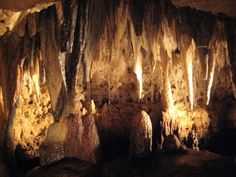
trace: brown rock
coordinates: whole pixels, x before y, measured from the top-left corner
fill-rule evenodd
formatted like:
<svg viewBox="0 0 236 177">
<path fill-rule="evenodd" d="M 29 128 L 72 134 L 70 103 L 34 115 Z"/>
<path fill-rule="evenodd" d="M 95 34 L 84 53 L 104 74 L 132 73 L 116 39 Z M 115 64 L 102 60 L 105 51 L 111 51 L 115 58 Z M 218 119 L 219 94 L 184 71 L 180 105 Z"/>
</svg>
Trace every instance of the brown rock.
<svg viewBox="0 0 236 177">
<path fill-rule="evenodd" d="M 130 155 L 136 157 L 144 156 L 152 151 L 152 124 L 149 116 L 145 111 L 141 111 L 137 116 L 133 117 L 132 122 L 131 120 L 130 135 Z"/>
<path fill-rule="evenodd" d="M 42 166 L 48 165 L 56 161 L 60 160 L 64 158 L 76 158 L 93 163 L 96 163 L 99 158 L 99 148 L 100 142 L 94 118 L 91 114 L 87 116 L 82 118 L 78 115 L 74 114 L 71 114 L 63 120 L 59 122 L 55 123 L 49 128 L 48 135 L 46 140 L 40 148 L 40 162 Z"/>
<path fill-rule="evenodd" d="M 181 146 L 181 143 L 176 135 L 172 134 L 170 135 L 169 135 L 165 138 L 163 146 L 164 150 L 168 151 L 169 152 L 175 152 L 179 150 Z"/>
<path fill-rule="evenodd" d="M 52 143 L 48 144 L 44 144 L 40 146 L 40 164 L 43 166 L 50 164 L 51 164 L 64 158 L 64 147 L 63 143 L 57 143 L 53 144 Z"/>
<path fill-rule="evenodd" d="M 27 18 L 27 27 L 29 28 L 27 28 L 29 36 L 32 38 L 36 33 L 37 29 L 37 26 L 36 15 L 34 12 L 33 14 L 29 14 Z"/>
</svg>

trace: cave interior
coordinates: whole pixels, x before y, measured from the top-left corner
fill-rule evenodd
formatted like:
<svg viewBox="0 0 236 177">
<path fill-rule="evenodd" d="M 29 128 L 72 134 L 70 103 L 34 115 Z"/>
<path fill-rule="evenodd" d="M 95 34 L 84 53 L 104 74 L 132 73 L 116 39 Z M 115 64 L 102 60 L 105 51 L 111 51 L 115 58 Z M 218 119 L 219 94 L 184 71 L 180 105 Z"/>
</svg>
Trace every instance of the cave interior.
<svg viewBox="0 0 236 177">
<path fill-rule="evenodd" d="M 230 0 L 110 0 L 0 0 L 0 177 L 7 177 L 136 177 L 178 177 L 235 177 L 236 173 L 236 0 Z"/>
</svg>

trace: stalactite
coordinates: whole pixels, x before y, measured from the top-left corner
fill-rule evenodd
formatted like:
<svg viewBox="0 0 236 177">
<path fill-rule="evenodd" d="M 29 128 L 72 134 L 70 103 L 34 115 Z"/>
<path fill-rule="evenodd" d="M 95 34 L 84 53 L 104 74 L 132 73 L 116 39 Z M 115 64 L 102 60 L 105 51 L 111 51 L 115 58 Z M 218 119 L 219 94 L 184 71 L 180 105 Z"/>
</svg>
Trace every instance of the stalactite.
<svg viewBox="0 0 236 177">
<path fill-rule="evenodd" d="M 211 90 L 213 82 L 215 70 L 215 66 L 216 64 L 215 60 L 215 56 L 213 52 L 211 50 L 209 57 L 210 58 L 209 63 L 209 74 L 207 88 L 207 99 L 206 104 L 208 105 L 210 100 Z"/>
<path fill-rule="evenodd" d="M 166 70 L 165 74 L 166 72 L 165 81 L 165 88 L 167 96 L 168 112 L 170 113 L 174 113 L 174 108 L 175 110 L 174 105 L 174 100 L 171 88 L 170 80 L 169 79 L 169 75 L 170 63 L 168 62 Z"/>
<path fill-rule="evenodd" d="M 139 48 L 138 52 L 135 65 L 134 70 L 135 73 L 139 83 L 138 82 L 139 86 L 139 99 L 143 98 L 142 97 L 142 90 L 143 86 L 142 86 L 143 84 L 142 73 L 143 75 L 142 70 L 143 70 L 142 67 L 142 55 L 140 53 L 141 48 L 140 50 Z"/>
<path fill-rule="evenodd" d="M 32 74 L 31 75 L 32 80 L 34 85 L 34 87 L 36 91 L 37 96 L 39 97 L 41 91 L 40 90 L 40 79 L 39 81 L 40 77 L 39 79 L 40 73 L 40 67 L 39 62 L 36 58 L 34 65 L 34 70 Z"/>
<path fill-rule="evenodd" d="M 199 59 L 201 63 L 203 72 L 204 80 L 207 80 L 208 76 L 208 54 L 209 50 L 207 46 L 199 46 L 197 47 L 199 55 Z"/>
<path fill-rule="evenodd" d="M 31 14 L 30 13 L 27 17 L 27 31 L 29 35 L 30 39 L 31 38 L 36 35 L 37 29 L 37 14 L 35 13 Z"/>
<path fill-rule="evenodd" d="M 193 60 L 195 52 L 195 45 L 193 39 L 191 43 L 191 44 L 188 49 L 186 53 L 186 59 L 185 63 L 186 61 L 187 78 L 189 93 L 189 98 L 191 111 L 193 111 L 194 103 L 194 96 L 193 79 Z"/>
<path fill-rule="evenodd" d="M 6 66 L 7 69 L 5 74 L 7 74 L 11 73 L 9 77 L 6 79 L 8 79 L 6 85 L 8 88 L 7 94 L 8 94 L 8 105 L 7 109 L 9 109 L 7 116 L 8 117 L 7 124 L 6 136 L 7 140 L 7 147 L 9 148 L 8 152 L 13 160 L 14 158 L 14 152 L 16 144 L 14 130 L 15 114 L 18 101 L 20 88 L 21 84 L 21 80 L 23 75 L 23 67 L 25 59 L 25 52 L 27 52 L 27 46 L 23 44 L 25 44 L 25 39 L 19 38 L 15 36 L 15 34 L 12 35 L 8 37 L 9 41 L 6 43 L 6 51 L 4 52 L 9 52 L 7 50 L 11 49 L 11 53 L 10 58 L 6 58 L 10 61 L 9 62 Z M 7 47 L 12 46 L 9 48 Z"/>
<path fill-rule="evenodd" d="M 61 51 L 63 52 L 65 51 L 69 53 L 72 53 L 74 42 L 74 38 L 76 25 L 78 8 L 77 4 L 77 0 L 64 0 L 62 1 L 63 9 L 63 17 L 64 15 L 63 23 L 61 29 Z"/>
<path fill-rule="evenodd" d="M 84 80 L 85 78 L 84 83 L 86 86 L 88 100 L 91 96 L 90 90 L 91 91 L 90 81 L 91 77 L 91 68 L 93 61 L 95 58 L 97 53 L 98 47 L 99 38 L 101 37 L 102 31 L 104 30 L 105 18 L 106 20 L 104 9 L 104 2 L 98 2 L 95 0 L 90 0 L 86 2 L 85 23 L 84 27 L 85 31 L 84 38 L 85 42 L 84 55 L 83 61 L 84 65 Z M 96 26 L 96 30 L 94 30 L 95 25 Z"/>
<path fill-rule="evenodd" d="M 60 53 L 57 47 L 56 39 L 57 33 L 55 26 L 55 22 L 56 22 L 54 17 L 55 8 L 53 7 L 45 11 L 44 12 L 41 16 L 40 21 L 40 42 L 41 46 L 40 46 L 42 58 L 42 60 L 44 63 L 46 74 L 47 80 L 47 84 L 49 91 L 51 99 L 52 107 L 55 115 L 55 119 L 59 119 L 62 113 L 64 107 L 66 95 L 66 86 L 64 85 L 62 71 L 59 59 L 59 53 Z"/>
<path fill-rule="evenodd" d="M 206 100 L 208 105 L 211 95 L 217 98 L 231 98 L 234 91 L 235 71 L 235 29 L 230 22 L 225 29 L 223 24 L 226 17 L 219 19 L 210 14 L 188 9 L 177 9 L 164 0 L 136 3 L 132 1 L 63 0 L 62 2 L 39 13 L 27 17 L 27 22 L 22 22 L 11 37 L 0 38 L 0 114 L 9 117 L 8 128 L 8 135 L 12 153 L 17 142 L 14 142 L 14 136 L 20 139 L 20 134 L 14 135 L 13 126 L 16 117 L 20 123 L 19 98 L 19 89 L 24 79 L 30 82 L 29 95 L 34 91 L 40 97 L 43 91 L 42 87 L 46 85 L 50 95 L 47 99 L 47 111 L 51 110 L 49 100 L 57 122 L 50 127 L 50 132 L 43 150 L 54 158 L 68 156 L 72 158 L 77 150 L 70 152 L 73 144 L 82 145 L 70 135 L 78 134 L 77 130 L 82 127 L 83 121 L 92 114 L 87 123 L 92 122 L 96 140 L 96 148 L 99 144 L 99 139 L 96 128 L 95 121 L 97 115 L 105 117 L 104 126 L 109 131 L 118 131 L 113 129 L 114 113 L 110 109 L 116 109 L 118 124 L 125 124 L 123 129 L 116 125 L 121 133 L 127 136 L 129 121 L 120 119 L 121 115 L 128 120 L 126 112 L 134 112 L 144 105 L 149 108 L 150 104 L 161 106 L 160 113 L 154 118 L 155 126 L 159 123 L 159 116 L 163 116 L 166 135 L 178 132 L 180 137 L 185 140 L 194 126 L 198 126 L 202 138 L 209 126 L 208 112 L 198 107 L 205 107 L 201 102 Z M 61 154 L 56 154 L 53 148 L 58 146 Z M 54 138 L 61 144 L 50 144 Z M 222 96 L 217 95 L 216 89 L 221 89 Z M 31 100 L 24 104 L 32 106 Z M 23 144 L 28 149 L 27 140 Z M 74 126 L 76 121 L 80 121 L 78 125 Z M 226 32 L 230 33 L 226 40 Z M 47 161 L 47 155 L 42 157 Z M 39 150 L 37 145 L 34 151 Z M 143 101 L 136 102 L 138 98 Z M 223 78 L 221 83 L 218 78 Z M 63 134 L 61 138 L 58 132 Z M 148 113 L 152 114 L 152 109 Z M 231 34 L 234 38 L 230 39 Z"/>
<path fill-rule="evenodd" d="M 86 3 L 83 1 L 80 2 L 82 3 L 77 4 L 77 12 L 73 12 L 76 13 L 73 15 L 77 15 L 76 20 L 75 28 L 74 33 L 74 38 L 72 52 L 69 56 L 69 60 L 66 68 L 68 68 L 66 71 L 66 77 L 68 92 L 74 93 L 76 91 L 77 79 L 78 71 L 81 64 L 82 59 L 84 56 L 85 41 L 84 38 L 84 22 L 85 24 L 84 17 L 85 13 L 84 8 Z"/>
</svg>

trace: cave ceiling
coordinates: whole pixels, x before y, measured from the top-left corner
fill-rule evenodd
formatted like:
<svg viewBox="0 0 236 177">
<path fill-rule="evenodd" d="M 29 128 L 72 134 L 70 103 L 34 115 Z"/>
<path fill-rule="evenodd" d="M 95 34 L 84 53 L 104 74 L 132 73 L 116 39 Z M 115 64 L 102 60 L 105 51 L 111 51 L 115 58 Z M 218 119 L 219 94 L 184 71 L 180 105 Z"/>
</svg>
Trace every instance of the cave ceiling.
<svg viewBox="0 0 236 177">
<path fill-rule="evenodd" d="M 18 0 L 0 0 L 0 36 L 11 30 L 24 19 L 25 16 L 30 13 L 37 12 L 48 7 L 56 2 L 59 2 L 59 0 L 21 0 L 20 4 Z M 231 17 L 236 17 L 236 1 L 234 0 L 223 0 L 225 1 L 219 0 L 169 0 L 177 7 L 189 7 L 200 10 L 211 12 L 215 14 L 224 14 Z"/>
<path fill-rule="evenodd" d="M 22 0 L 19 4 L 19 1 L 17 0 L 10 0 L 12 1 L 6 0 L 0 0 L 0 36 L 8 32 L 13 30 L 13 28 L 23 20 L 26 15 L 31 13 L 38 12 L 42 10 L 55 3 L 55 0 Z"/>
<path fill-rule="evenodd" d="M 236 17 L 236 1 L 234 0 L 171 0 L 172 3 L 177 7 L 189 7 L 194 8 L 200 10 L 212 12 L 214 14 L 224 14 L 228 16 L 235 17 Z"/>
</svg>

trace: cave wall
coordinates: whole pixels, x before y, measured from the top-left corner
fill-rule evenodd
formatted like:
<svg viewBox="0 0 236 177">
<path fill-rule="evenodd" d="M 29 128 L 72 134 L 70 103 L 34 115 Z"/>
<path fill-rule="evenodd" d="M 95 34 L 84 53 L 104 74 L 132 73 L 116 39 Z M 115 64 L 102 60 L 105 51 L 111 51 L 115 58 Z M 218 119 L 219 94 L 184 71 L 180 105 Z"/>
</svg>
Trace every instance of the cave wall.
<svg viewBox="0 0 236 177">
<path fill-rule="evenodd" d="M 234 99 L 235 92 L 236 64 L 235 54 L 236 28 L 235 19 L 217 16 L 204 12 L 185 8 L 177 9 L 168 1 L 122 1 L 117 0 L 111 1 L 104 0 L 98 1 L 94 0 L 84 1 L 69 0 L 71 1 L 61 1 L 39 12 L 27 15 L 12 31 L 0 37 L 0 59 L 1 63 L 0 78 L 0 102 L 1 134 L 5 136 L 11 151 L 14 152 L 16 145 L 20 143 L 25 150 L 32 156 L 38 156 L 38 148 L 44 140 L 49 124 L 56 121 L 51 127 L 69 126 L 64 119 L 71 117 L 69 113 L 77 113 L 76 119 L 84 116 L 86 111 L 90 112 L 89 106 L 92 98 L 98 110 L 107 104 L 130 103 L 162 103 L 161 111 L 170 110 L 174 107 L 182 107 L 185 111 L 206 109 L 210 108 L 214 113 L 209 115 L 215 118 L 218 126 L 218 121 L 224 113 L 217 116 L 218 112 L 214 112 L 215 106 L 214 101 L 221 102 L 227 99 Z M 141 64 L 142 71 L 141 76 L 143 80 L 142 91 L 140 100 L 140 86 L 136 69 Z M 209 122 L 203 120 L 203 128 L 207 128 Z M 105 116 L 108 120 L 112 122 L 112 116 Z M 60 128 L 55 131 L 52 130 L 53 138 Z M 119 126 L 114 122 L 110 127 Z M 98 127 L 99 131 L 106 122 Z M 32 115 L 24 115 L 29 111 Z M 209 107 L 205 106 L 209 100 Z M 91 129 L 96 132 L 96 127 Z M 201 115 L 206 113 L 199 111 Z M 93 119 L 89 120 L 94 123 Z"/>
<path fill-rule="evenodd" d="M 94 19 L 86 23 L 88 30 L 85 31 L 85 36 L 89 36 L 85 41 L 84 56 L 86 72 L 86 81 L 89 86 L 92 100 L 93 98 L 96 104 L 101 105 L 106 99 L 108 102 L 127 101 L 134 101 L 138 99 L 137 95 L 133 95 L 127 90 L 136 89 L 131 86 L 137 86 L 134 74 L 135 65 L 139 57 L 142 57 L 143 73 L 143 91 L 142 96 L 144 101 L 156 101 L 165 95 L 165 82 L 169 82 L 175 103 L 183 102 L 188 103 L 191 98 L 189 90 L 191 81 L 193 84 L 193 90 L 194 94 L 193 99 L 196 107 L 207 102 L 207 94 L 223 99 L 233 95 L 232 71 L 234 71 L 230 64 L 230 48 L 227 41 L 226 30 L 227 25 L 226 20 L 207 13 L 185 9 L 178 10 L 170 4 L 153 2 L 135 5 L 135 2 L 127 2 L 121 1 L 116 3 L 108 2 L 101 3 L 99 6 L 94 5 L 94 9 L 88 12 L 88 19 Z M 189 80 L 189 72 L 192 72 L 192 80 Z M 214 71 L 214 79 L 211 80 L 210 75 Z M 188 71 L 188 66 L 192 66 L 192 71 Z M 138 15 L 135 11 L 141 12 Z M 166 70 L 169 70 L 166 77 Z M 209 89 L 209 85 L 213 86 Z"/>
</svg>

